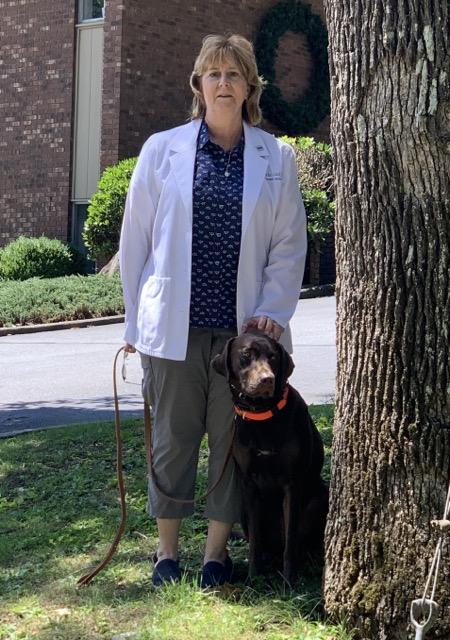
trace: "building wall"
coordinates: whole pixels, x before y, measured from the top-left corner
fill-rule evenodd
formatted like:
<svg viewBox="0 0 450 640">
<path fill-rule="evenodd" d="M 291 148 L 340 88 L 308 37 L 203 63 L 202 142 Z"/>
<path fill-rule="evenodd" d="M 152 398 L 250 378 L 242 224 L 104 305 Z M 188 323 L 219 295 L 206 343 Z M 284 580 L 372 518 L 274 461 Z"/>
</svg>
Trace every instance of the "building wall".
<svg viewBox="0 0 450 640">
<path fill-rule="evenodd" d="M 150 3 L 146 0 L 107 0 L 105 32 L 104 121 L 102 136 L 102 167 L 106 166 L 126 157 L 137 155 L 144 141 L 151 133 L 183 123 L 188 117 L 192 94 L 189 85 L 189 77 L 203 37 L 210 33 L 237 32 L 251 39 L 255 38 L 261 18 L 278 0 L 195 0 L 188 2 L 181 0 L 155 0 Z M 288 33 L 281 37 L 277 65 L 278 85 L 288 100 L 298 98 L 307 86 L 312 66 L 304 35 Z M 327 118 L 312 135 L 323 140 L 329 140 L 329 122 Z M 109 108 L 116 94 L 120 91 L 120 113 L 109 114 Z M 322 0 L 313 0 L 310 7 L 325 20 Z M 279 134 L 270 123 L 264 122 L 262 127 Z"/>
<path fill-rule="evenodd" d="M 117 163 L 119 158 L 119 144 L 121 101 L 121 85 L 124 63 L 122 59 L 122 29 L 124 7 L 125 1 L 130 2 L 130 0 L 106 0 L 106 8 L 104 24 L 103 76 L 103 91 L 101 137 L 101 169 Z"/>
<path fill-rule="evenodd" d="M 2 132 L 0 143 L 0 245 L 4 244 L 20 235 L 47 235 L 65 240 L 67 236 L 70 187 L 72 103 L 75 3 L 64 0 L 0 0 L 0 120 Z"/>
<path fill-rule="evenodd" d="M 69 234 L 69 222 L 73 124 L 76 0 L 0 0 L 0 123 L 2 130 L 0 141 L 0 246 L 22 234 L 37 236 L 42 234 L 66 240 Z M 254 40 L 261 17 L 279 0 L 170 0 L 107 0 L 104 30 L 101 144 L 101 168 L 138 153 L 144 141 L 151 133 L 180 124 L 187 119 L 191 100 L 189 76 L 203 37 L 209 33 L 238 32 Z M 298 97 L 307 86 L 312 63 L 302 34 L 286 33 L 280 40 L 277 65 L 277 82 L 288 100 Z M 328 140 L 329 123 L 327 118 L 313 135 L 322 140 Z M 324 18 L 322 0 L 311 0 L 312 10 Z M 270 123 L 264 122 L 263 127 L 276 133 Z"/>
</svg>

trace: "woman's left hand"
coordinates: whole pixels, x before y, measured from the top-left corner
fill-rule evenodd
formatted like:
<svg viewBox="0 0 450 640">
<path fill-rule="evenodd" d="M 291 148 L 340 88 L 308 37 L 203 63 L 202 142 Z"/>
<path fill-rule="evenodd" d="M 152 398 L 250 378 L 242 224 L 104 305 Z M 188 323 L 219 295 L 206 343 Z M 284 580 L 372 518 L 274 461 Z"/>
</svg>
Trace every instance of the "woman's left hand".
<svg viewBox="0 0 450 640">
<path fill-rule="evenodd" d="M 284 328 L 268 316 L 258 316 L 256 317 L 252 317 L 246 320 L 243 325 L 242 330 L 244 332 L 250 331 L 254 329 L 261 331 L 273 339 L 278 341 Z"/>
</svg>

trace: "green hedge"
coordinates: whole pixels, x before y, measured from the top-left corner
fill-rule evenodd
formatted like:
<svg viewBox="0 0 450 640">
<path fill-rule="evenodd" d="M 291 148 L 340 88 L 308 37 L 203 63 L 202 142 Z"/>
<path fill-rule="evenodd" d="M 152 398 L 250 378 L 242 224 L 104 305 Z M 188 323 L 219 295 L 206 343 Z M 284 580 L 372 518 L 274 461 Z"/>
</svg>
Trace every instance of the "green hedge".
<svg viewBox="0 0 450 640">
<path fill-rule="evenodd" d="M 16 325 L 38 324 L 123 314 L 124 310 L 122 295 L 122 289 L 119 276 L 116 274 L 112 276 L 95 275 L 89 276 L 68 276 L 60 278 L 44 279 L 31 278 L 25 281 L 6 281 L 0 282 L 0 326 L 5 327 Z"/>
</svg>

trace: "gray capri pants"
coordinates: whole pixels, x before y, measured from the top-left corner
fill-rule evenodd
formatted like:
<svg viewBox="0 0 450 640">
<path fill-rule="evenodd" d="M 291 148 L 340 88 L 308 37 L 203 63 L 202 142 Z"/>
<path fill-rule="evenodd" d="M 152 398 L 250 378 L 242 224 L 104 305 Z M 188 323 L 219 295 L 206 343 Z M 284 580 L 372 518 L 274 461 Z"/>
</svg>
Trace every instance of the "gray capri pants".
<svg viewBox="0 0 450 640">
<path fill-rule="evenodd" d="M 212 486 L 221 472 L 230 443 L 233 414 L 233 404 L 228 384 L 224 377 L 216 373 L 210 364 L 213 357 L 222 351 L 227 340 L 236 335 L 236 331 L 225 329 L 210 329 L 190 328 L 187 355 L 185 361 L 176 361 L 140 354 L 143 371 L 143 396 L 153 409 L 152 440 L 154 469 L 161 489 L 170 496 L 183 499 L 193 499 L 201 439 L 207 432 L 209 450 L 208 487 Z M 231 523 L 240 520 L 240 497 L 234 461 L 231 457 L 224 475 L 218 486 L 206 500 L 205 516 L 210 519 Z M 156 518 L 180 518 L 191 515 L 195 509 L 193 504 L 179 504 L 168 500 L 159 493 L 150 478 L 148 485 L 148 513 Z"/>
</svg>

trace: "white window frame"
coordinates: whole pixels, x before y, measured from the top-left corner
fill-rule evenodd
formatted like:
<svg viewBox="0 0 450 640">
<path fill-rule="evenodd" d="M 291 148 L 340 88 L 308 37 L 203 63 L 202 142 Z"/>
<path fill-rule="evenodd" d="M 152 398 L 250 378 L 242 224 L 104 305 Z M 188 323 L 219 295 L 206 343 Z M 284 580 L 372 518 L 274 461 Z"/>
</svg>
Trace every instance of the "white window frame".
<svg viewBox="0 0 450 640">
<path fill-rule="evenodd" d="M 106 0 L 103 0 L 102 15 L 101 17 L 95 18 L 90 18 L 86 19 L 83 17 L 84 1 L 85 0 L 78 0 L 78 23 L 80 24 L 95 23 L 101 21 L 103 21 L 105 16 L 105 4 Z"/>
</svg>

